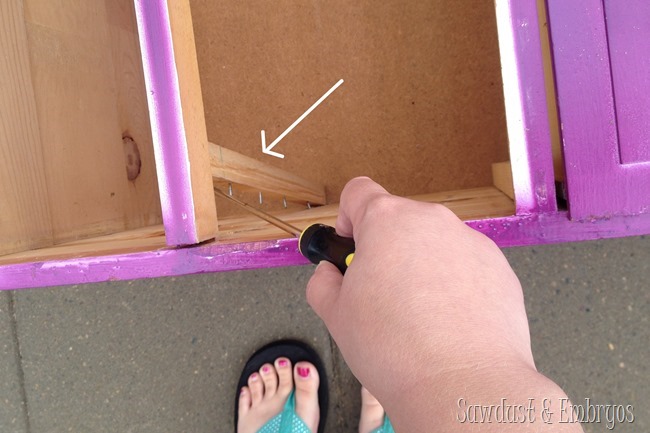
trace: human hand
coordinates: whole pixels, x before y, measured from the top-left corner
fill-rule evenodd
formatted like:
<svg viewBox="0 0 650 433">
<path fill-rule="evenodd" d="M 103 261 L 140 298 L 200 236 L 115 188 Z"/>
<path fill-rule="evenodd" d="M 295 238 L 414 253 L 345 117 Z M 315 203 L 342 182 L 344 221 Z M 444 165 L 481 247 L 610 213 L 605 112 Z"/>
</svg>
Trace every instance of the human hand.
<svg viewBox="0 0 650 433">
<path fill-rule="evenodd" d="M 548 386 L 553 396 L 564 395 L 558 387 L 536 372 L 530 345 L 529 331 L 520 283 L 499 248 L 486 236 L 468 227 L 444 206 L 418 202 L 391 195 L 369 178 L 355 178 L 343 189 L 336 228 L 339 235 L 355 238 L 356 247 L 355 256 L 344 277 L 332 264 L 322 261 L 307 286 L 307 300 L 326 325 L 352 371 L 364 386 L 377 397 L 392 418 L 391 406 L 396 407 L 395 396 L 400 399 L 405 395 L 423 397 L 432 386 L 436 388 L 429 396 L 446 408 L 457 401 L 460 390 L 472 390 L 472 383 L 477 384 L 474 395 L 495 397 L 489 392 L 513 392 L 509 383 L 530 377 L 531 386 L 542 389 Z M 526 399 L 526 388 L 513 393 Z M 486 381 L 493 381 L 487 391 L 481 388 Z"/>
</svg>

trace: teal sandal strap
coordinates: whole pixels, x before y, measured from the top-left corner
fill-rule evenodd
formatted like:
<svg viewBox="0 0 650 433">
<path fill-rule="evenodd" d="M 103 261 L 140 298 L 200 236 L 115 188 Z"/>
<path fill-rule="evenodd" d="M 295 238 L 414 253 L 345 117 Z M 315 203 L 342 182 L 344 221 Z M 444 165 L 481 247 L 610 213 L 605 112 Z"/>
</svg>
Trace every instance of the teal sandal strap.
<svg viewBox="0 0 650 433">
<path fill-rule="evenodd" d="M 391 424 L 387 415 L 384 416 L 384 421 L 381 427 L 372 431 L 371 433 L 395 433 L 395 432 Z"/>
<path fill-rule="evenodd" d="M 295 394 L 293 389 L 281 413 L 277 415 L 260 428 L 259 433 L 312 433 L 304 422 L 295 412 Z"/>
</svg>

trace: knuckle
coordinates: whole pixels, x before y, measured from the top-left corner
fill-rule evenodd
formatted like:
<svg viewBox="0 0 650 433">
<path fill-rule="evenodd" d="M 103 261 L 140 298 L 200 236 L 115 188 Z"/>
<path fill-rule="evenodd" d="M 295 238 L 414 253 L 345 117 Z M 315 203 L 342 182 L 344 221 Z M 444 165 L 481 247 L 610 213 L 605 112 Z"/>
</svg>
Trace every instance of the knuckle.
<svg viewBox="0 0 650 433">
<path fill-rule="evenodd" d="M 458 220 L 458 217 L 447 207 L 439 203 L 429 203 L 429 210 L 434 218 L 439 219 L 451 219 Z"/>
<path fill-rule="evenodd" d="M 379 195 L 370 200 L 367 205 L 363 219 L 372 220 L 390 218 L 399 210 L 399 199 L 390 195 Z"/>
<path fill-rule="evenodd" d="M 373 181 L 367 177 L 355 177 L 346 183 L 341 193 L 341 197 L 348 196 L 353 196 L 364 190 L 364 187 L 369 183 Z"/>
</svg>

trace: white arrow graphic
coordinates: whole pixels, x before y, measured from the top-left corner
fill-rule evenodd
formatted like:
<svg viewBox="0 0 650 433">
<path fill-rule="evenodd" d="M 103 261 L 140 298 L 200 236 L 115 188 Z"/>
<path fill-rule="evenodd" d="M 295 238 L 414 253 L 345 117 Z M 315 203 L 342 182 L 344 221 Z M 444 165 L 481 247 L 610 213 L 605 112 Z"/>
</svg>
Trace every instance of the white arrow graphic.
<svg viewBox="0 0 650 433">
<path fill-rule="evenodd" d="M 262 152 L 280 158 L 284 158 L 284 155 L 277 152 L 272 151 L 272 148 L 276 146 L 282 139 L 306 117 L 337 88 L 342 84 L 345 80 L 341 79 L 331 88 L 317 101 L 303 114 L 269 145 L 267 147 L 266 142 L 265 131 L 261 129 L 261 134 Z"/>
</svg>

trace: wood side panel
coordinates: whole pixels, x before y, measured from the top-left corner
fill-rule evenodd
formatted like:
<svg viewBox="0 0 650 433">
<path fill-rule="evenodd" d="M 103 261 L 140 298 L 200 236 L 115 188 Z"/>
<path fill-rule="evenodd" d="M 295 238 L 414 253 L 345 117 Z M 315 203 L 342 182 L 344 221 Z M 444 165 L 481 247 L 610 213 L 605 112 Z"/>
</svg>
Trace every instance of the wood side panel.
<svg viewBox="0 0 650 433">
<path fill-rule="evenodd" d="M 139 41 L 133 0 L 105 0 L 111 43 L 111 52 L 113 59 L 116 81 L 118 115 L 123 137 L 130 137 L 137 144 L 141 163 L 140 173 L 134 182 L 129 182 L 130 202 L 137 214 L 143 215 L 145 225 L 160 224 L 162 220 L 153 146 Z M 127 224 L 127 229 L 138 228 L 141 224 Z"/>
<path fill-rule="evenodd" d="M 103 0 L 26 0 L 25 5 L 32 71 L 44 158 L 55 243 L 153 224 L 160 220 L 159 205 L 156 200 L 155 175 L 148 148 L 151 142 L 148 124 L 139 120 L 146 118 L 143 102 L 145 96 L 142 90 L 137 91 L 139 53 L 134 32 L 120 34 L 116 31 L 119 20 L 129 18 L 127 13 L 119 15 L 112 24 Z M 124 150 L 123 137 L 127 130 L 145 160 L 138 175 L 131 181 L 127 176 L 127 157 Z M 128 7 L 129 0 L 116 0 L 116 7 Z M 119 99 L 124 92 L 129 92 L 129 99 Z M 121 53 L 116 64 L 114 49 Z M 129 28 L 127 22 L 120 27 Z"/>
<path fill-rule="evenodd" d="M 43 247 L 52 243 L 52 231 L 44 170 L 43 157 L 30 68 L 26 31 L 24 21 L 23 1 L 19 0 L 0 1 L 0 52 L 3 58 L 0 64 L 0 255 L 32 248 Z"/>
</svg>

